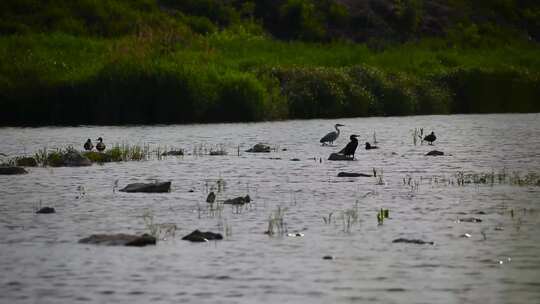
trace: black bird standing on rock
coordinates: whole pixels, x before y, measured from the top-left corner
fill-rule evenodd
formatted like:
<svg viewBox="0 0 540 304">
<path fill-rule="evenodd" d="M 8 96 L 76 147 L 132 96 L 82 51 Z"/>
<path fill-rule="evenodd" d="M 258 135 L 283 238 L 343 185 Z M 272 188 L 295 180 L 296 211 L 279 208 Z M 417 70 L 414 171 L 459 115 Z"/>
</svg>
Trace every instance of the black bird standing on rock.
<svg viewBox="0 0 540 304">
<path fill-rule="evenodd" d="M 354 155 L 357 147 L 358 146 L 358 142 L 357 137 L 360 135 L 354 135 L 354 134 L 350 136 L 350 141 L 339 153 L 344 155 L 347 156 L 351 156 L 353 160 L 354 159 Z"/>
<path fill-rule="evenodd" d="M 96 145 L 96 149 L 100 152 L 104 151 L 106 147 L 104 143 L 103 142 L 102 136 L 97 139 L 98 143 Z"/>
<path fill-rule="evenodd" d="M 84 145 L 84 149 L 88 151 L 91 151 L 93 148 L 94 147 L 91 141 L 91 139 L 87 139 L 87 140 Z"/>
<path fill-rule="evenodd" d="M 433 143 L 436 139 L 436 137 L 433 131 L 429 134 L 430 135 L 425 136 L 423 140 L 426 141 L 428 141 L 431 146 Z"/>
<path fill-rule="evenodd" d="M 366 142 L 365 145 L 365 149 L 368 150 L 374 149 L 378 149 L 378 148 L 377 146 L 373 146 L 368 142 Z"/>
</svg>

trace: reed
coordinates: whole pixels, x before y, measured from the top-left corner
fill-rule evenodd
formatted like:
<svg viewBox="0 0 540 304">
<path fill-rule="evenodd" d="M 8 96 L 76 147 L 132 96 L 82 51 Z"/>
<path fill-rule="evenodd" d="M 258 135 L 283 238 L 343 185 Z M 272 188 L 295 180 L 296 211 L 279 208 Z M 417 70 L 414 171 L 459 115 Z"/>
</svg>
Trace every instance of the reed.
<svg viewBox="0 0 540 304">
<path fill-rule="evenodd" d="M 268 227 L 266 232 L 265 233 L 271 236 L 275 236 L 276 235 L 281 236 L 287 233 L 287 225 L 285 221 L 284 220 L 285 214 L 288 209 L 289 208 L 284 208 L 280 206 L 278 206 L 276 210 L 271 213 L 268 219 Z"/>
</svg>

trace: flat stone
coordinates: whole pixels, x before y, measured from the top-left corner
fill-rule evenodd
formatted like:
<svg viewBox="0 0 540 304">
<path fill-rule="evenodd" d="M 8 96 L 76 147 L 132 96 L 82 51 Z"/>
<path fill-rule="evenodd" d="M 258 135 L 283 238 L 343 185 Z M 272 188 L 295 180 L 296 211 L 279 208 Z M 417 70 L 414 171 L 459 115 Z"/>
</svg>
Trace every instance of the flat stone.
<svg viewBox="0 0 540 304">
<path fill-rule="evenodd" d="M 353 158 L 342 154 L 337 153 L 333 153 L 329 156 L 328 160 L 335 161 L 350 161 L 354 160 Z"/>
<path fill-rule="evenodd" d="M 460 222 L 477 223 L 482 222 L 482 219 L 473 217 L 470 217 L 466 218 L 460 218 L 459 221 Z"/>
<path fill-rule="evenodd" d="M 434 245 L 434 242 L 429 241 L 425 241 L 418 239 L 413 239 L 399 238 L 394 240 L 393 239 L 392 243 L 404 243 L 415 244 L 424 245 L 422 244 Z"/>
<path fill-rule="evenodd" d="M 433 150 L 429 152 L 425 155 L 428 156 L 443 156 L 444 154 L 444 152 L 435 150 Z"/>
<path fill-rule="evenodd" d="M 260 143 L 253 146 L 253 147 L 245 151 L 245 152 L 256 153 L 267 153 L 271 152 L 271 147 L 267 145 Z"/>
<path fill-rule="evenodd" d="M 15 166 L 0 166 L 0 175 L 12 175 L 25 174 L 29 172 L 24 169 L 25 168 Z"/>
<path fill-rule="evenodd" d="M 36 159 L 32 157 L 20 157 L 16 159 L 16 164 L 17 166 L 28 167 L 36 167 L 38 164 Z"/>
<path fill-rule="evenodd" d="M 38 214 L 51 214 L 56 212 L 54 208 L 50 207 L 44 207 L 35 212 Z"/>
<path fill-rule="evenodd" d="M 251 202 L 251 199 L 248 194 L 244 197 L 237 197 L 232 199 L 228 199 L 223 202 L 225 204 L 239 205 L 243 205 Z"/>
<path fill-rule="evenodd" d="M 339 172 L 337 176 L 338 177 L 372 177 L 373 175 L 361 173 L 347 172 Z"/>
<path fill-rule="evenodd" d="M 202 232 L 198 230 L 196 230 L 191 233 L 183 237 L 182 240 L 185 240 L 193 242 L 207 242 L 211 240 L 222 240 L 223 236 L 222 235 L 218 233 L 208 232 Z"/>
<path fill-rule="evenodd" d="M 171 184 L 171 182 L 158 182 L 156 183 L 135 183 L 129 184 L 125 187 L 118 191 L 132 193 L 138 192 L 145 193 L 163 193 L 170 192 Z"/>
<path fill-rule="evenodd" d="M 86 244 L 104 245 L 113 246 L 131 246 L 140 247 L 148 245 L 156 245 L 156 238 L 148 234 L 139 235 L 119 234 L 96 234 L 83 239 L 79 240 L 79 243 Z"/>
<path fill-rule="evenodd" d="M 184 155 L 184 151 L 182 150 L 170 150 L 172 151 L 164 152 L 160 155 L 165 156 L 182 156 Z"/>
</svg>

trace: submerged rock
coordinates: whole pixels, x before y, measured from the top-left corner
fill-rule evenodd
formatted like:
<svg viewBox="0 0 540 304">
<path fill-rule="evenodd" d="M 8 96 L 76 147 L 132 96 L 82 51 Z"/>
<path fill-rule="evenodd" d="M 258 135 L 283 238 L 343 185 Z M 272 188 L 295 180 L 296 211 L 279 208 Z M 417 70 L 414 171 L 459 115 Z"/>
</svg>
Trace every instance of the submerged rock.
<svg viewBox="0 0 540 304">
<path fill-rule="evenodd" d="M 339 172 L 337 176 L 338 177 L 372 177 L 372 175 L 368 174 L 361 173 L 347 172 Z"/>
<path fill-rule="evenodd" d="M 35 212 L 38 214 L 51 214 L 56 212 L 54 208 L 50 207 L 44 207 Z"/>
<path fill-rule="evenodd" d="M 260 143 L 258 143 L 251 148 L 247 150 L 246 151 L 246 152 L 257 153 L 267 153 L 271 152 L 271 150 L 270 146 Z"/>
<path fill-rule="evenodd" d="M 102 245 L 115 246 L 133 246 L 140 247 L 148 245 L 156 245 L 156 238 L 148 234 L 139 235 L 119 234 L 96 234 L 83 239 L 79 240 L 79 243 L 88 244 Z"/>
<path fill-rule="evenodd" d="M 336 257 L 329 255 L 325 255 L 327 256 L 323 256 L 323 260 L 334 260 L 335 258 Z"/>
<path fill-rule="evenodd" d="M 211 156 L 224 156 L 228 154 L 226 151 L 222 150 L 218 150 L 214 151 L 210 151 L 209 154 Z"/>
<path fill-rule="evenodd" d="M 89 166 L 92 164 L 91 161 L 80 153 L 76 151 L 69 151 L 61 156 L 61 161 L 60 165 L 62 166 L 73 167 L 85 166 Z"/>
<path fill-rule="evenodd" d="M 170 150 L 172 151 L 164 152 L 160 155 L 165 156 L 182 156 L 184 155 L 184 151 L 182 150 Z"/>
<path fill-rule="evenodd" d="M 129 184 L 125 187 L 118 191 L 132 193 L 138 192 L 147 193 L 161 193 L 170 192 L 171 184 L 171 182 L 157 182 L 155 183 L 135 183 Z"/>
<path fill-rule="evenodd" d="M 347 156 L 343 154 L 336 153 L 332 153 L 329 157 L 328 160 L 335 161 L 350 161 L 355 160 L 351 157 Z"/>
<path fill-rule="evenodd" d="M 473 217 L 468 217 L 470 218 L 460 218 L 459 221 L 460 222 L 477 223 L 482 222 L 482 219 Z"/>
<path fill-rule="evenodd" d="M 425 155 L 428 156 L 443 156 L 444 154 L 444 152 L 435 150 L 433 150 L 429 152 Z"/>
<path fill-rule="evenodd" d="M 392 243 L 403 243 L 418 244 L 420 245 L 425 244 L 434 245 L 434 242 L 430 241 L 425 241 L 418 239 L 413 239 L 399 238 L 394 240 L 393 239 Z"/>
<path fill-rule="evenodd" d="M 193 242 L 207 242 L 211 240 L 222 240 L 223 236 L 222 235 L 218 233 L 208 232 L 202 232 L 198 230 L 196 230 L 191 233 L 183 237 L 182 240 L 185 240 Z"/>
<path fill-rule="evenodd" d="M 28 167 L 36 167 L 38 164 L 36 159 L 32 157 L 19 157 L 21 158 L 17 158 L 16 161 L 15 160 L 17 166 Z"/>
<path fill-rule="evenodd" d="M 251 202 L 251 199 L 249 195 L 244 196 L 246 197 L 237 197 L 232 199 L 228 199 L 223 202 L 225 204 L 239 205 L 243 205 Z"/>
<path fill-rule="evenodd" d="M 0 166 L 0 175 L 12 175 L 25 174 L 29 172 L 24 169 L 25 168 L 15 166 Z"/>
</svg>

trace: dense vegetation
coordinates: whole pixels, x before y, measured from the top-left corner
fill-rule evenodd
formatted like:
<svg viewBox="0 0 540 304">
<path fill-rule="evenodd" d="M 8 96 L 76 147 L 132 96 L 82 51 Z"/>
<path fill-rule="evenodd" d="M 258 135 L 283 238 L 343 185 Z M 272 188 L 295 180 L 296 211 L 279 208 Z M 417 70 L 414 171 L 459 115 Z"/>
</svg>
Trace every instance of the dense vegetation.
<svg viewBox="0 0 540 304">
<path fill-rule="evenodd" d="M 250 121 L 270 119 L 447 113 L 540 112 L 540 54 L 539 50 L 540 6 L 533 1 L 505 0 L 462 1 L 458 0 L 379 0 L 375 1 L 301 0 L 222 1 L 218 0 L 82 0 L 72 1 L 50 0 L 3 0 L 0 4 L 0 125 L 166 123 L 231 121 Z"/>
</svg>

